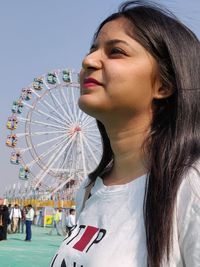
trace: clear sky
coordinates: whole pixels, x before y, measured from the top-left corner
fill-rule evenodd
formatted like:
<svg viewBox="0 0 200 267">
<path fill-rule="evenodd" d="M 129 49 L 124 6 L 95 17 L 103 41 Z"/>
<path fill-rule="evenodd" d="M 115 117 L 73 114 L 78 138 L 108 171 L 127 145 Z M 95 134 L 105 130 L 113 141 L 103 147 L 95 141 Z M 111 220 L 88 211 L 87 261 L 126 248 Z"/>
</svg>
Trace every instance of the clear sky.
<svg viewBox="0 0 200 267">
<path fill-rule="evenodd" d="M 79 71 L 81 64 L 81 60 L 88 50 L 92 36 L 99 23 L 107 16 L 117 9 L 122 0 L 86 0 L 82 1 L 75 0 L 71 1 L 67 0 L 28 0 L 7 0 L 1 1 L 0 16 L 0 75 L 1 79 L 0 100 L 0 105 L 1 109 L 0 116 L 0 165 L 1 169 L 0 176 L 0 196 L 2 196 L 6 186 L 16 183 L 18 179 L 18 167 L 10 164 L 9 160 L 10 156 L 11 150 L 5 146 L 6 136 L 10 133 L 6 128 L 7 117 L 11 114 L 11 110 L 12 101 L 19 98 L 21 88 L 26 86 L 31 83 L 34 77 L 48 72 L 54 69 L 61 69 L 67 67 L 73 68 Z M 162 4 L 172 11 L 186 24 L 193 30 L 200 39 L 200 0 L 161 0 L 156 2 Z"/>
</svg>

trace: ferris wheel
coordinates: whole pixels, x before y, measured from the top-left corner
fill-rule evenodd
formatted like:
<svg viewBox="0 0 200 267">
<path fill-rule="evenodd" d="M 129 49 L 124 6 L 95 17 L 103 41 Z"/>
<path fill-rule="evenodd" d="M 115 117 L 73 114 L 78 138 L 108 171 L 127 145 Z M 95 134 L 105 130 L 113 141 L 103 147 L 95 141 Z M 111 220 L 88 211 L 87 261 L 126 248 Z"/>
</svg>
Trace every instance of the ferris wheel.
<svg viewBox="0 0 200 267">
<path fill-rule="evenodd" d="M 12 113 L 7 122 L 7 127 L 10 131 L 5 144 L 12 149 L 10 160 L 12 164 L 19 165 L 19 180 L 28 181 L 31 187 L 36 190 L 49 190 L 49 192 L 54 193 L 64 188 L 70 188 L 74 190 L 80 183 L 98 164 L 102 153 L 100 133 L 97 128 L 95 119 L 82 112 L 78 107 L 77 102 L 80 94 L 78 78 L 78 74 L 70 69 L 65 69 L 61 70 L 55 70 L 35 78 L 33 82 L 26 87 L 22 88 L 20 96 L 12 105 Z"/>
</svg>

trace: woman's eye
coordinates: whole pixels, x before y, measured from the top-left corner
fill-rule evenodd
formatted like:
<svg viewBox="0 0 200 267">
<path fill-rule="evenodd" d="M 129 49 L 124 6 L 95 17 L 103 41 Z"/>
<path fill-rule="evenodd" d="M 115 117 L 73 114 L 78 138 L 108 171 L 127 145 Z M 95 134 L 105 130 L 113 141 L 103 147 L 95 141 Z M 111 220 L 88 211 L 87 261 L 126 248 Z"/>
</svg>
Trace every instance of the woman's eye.
<svg viewBox="0 0 200 267">
<path fill-rule="evenodd" d="M 112 55 L 115 54 L 113 55 L 117 54 L 115 55 L 119 54 L 126 55 L 125 51 L 121 50 L 123 49 L 117 48 L 113 48 L 110 50 L 110 54 Z"/>
</svg>

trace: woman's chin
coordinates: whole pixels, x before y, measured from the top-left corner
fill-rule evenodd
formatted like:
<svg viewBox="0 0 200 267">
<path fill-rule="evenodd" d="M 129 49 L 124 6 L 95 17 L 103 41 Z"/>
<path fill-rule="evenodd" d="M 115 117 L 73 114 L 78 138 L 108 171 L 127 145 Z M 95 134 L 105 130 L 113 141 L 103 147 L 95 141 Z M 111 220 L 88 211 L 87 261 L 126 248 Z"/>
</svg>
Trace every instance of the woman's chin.
<svg viewBox="0 0 200 267">
<path fill-rule="evenodd" d="M 86 101 L 82 98 L 84 97 L 80 97 L 78 103 L 79 108 L 84 112 L 89 115 L 92 116 L 92 113 L 94 112 L 92 112 L 94 108 L 92 104 L 93 103 L 88 102 L 90 101 Z"/>
<path fill-rule="evenodd" d="M 79 108 L 84 112 L 89 115 L 95 118 L 97 118 L 100 116 L 98 115 L 102 113 L 102 105 L 98 104 L 97 101 L 88 101 L 90 100 L 83 97 L 80 97 L 78 103 Z"/>
</svg>

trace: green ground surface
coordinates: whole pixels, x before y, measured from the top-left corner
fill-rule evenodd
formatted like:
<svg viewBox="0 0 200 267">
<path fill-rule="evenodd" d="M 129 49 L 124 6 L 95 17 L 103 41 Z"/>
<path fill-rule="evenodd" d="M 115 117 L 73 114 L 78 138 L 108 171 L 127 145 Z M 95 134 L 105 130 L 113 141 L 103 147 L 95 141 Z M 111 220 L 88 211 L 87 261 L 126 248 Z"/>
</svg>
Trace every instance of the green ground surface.
<svg viewBox="0 0 200 267">
<path fill-rule="evenodd" d="M 59 247 L 61 243 L 64 238 L 63 236 L 57 236 L 55 232 L 51 235 L 48 235 L 50 228 L 44 228 L 40 227 L 32 226 L 32 242 L 24 242 L 25 234 L 8 234 L 8 240 L 4 241 L 0 241 L 0 267 L 49 267 L 49 262 L 50 264 L 51 259 Z"/>
</svg>

